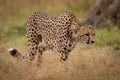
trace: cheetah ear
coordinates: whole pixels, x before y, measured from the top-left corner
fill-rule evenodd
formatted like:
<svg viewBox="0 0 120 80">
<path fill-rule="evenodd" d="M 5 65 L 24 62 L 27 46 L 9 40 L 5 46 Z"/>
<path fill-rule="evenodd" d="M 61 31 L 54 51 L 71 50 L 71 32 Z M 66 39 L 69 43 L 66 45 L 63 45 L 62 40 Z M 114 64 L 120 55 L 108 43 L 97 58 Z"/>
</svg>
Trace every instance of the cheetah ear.
<svg viewBox="0 0 120 80">
<path fill-rule="evenodd" d="M 91 25 L 88 25 L 88 28 L 91 29 L 95 29 L 95 27 Z"/>
</svg>

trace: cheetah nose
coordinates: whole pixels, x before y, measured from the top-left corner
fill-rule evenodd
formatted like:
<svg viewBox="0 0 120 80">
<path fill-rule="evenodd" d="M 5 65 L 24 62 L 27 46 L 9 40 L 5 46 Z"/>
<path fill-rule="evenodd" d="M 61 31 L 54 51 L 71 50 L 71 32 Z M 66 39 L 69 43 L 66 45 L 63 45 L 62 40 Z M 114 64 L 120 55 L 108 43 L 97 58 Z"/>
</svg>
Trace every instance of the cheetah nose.
<svg viewBox="0 0 120 80">
<path fill-rule="evenodd" d="M 92 44 L 96 42 L 95 41 L 91 41 Z"/>
</svg>

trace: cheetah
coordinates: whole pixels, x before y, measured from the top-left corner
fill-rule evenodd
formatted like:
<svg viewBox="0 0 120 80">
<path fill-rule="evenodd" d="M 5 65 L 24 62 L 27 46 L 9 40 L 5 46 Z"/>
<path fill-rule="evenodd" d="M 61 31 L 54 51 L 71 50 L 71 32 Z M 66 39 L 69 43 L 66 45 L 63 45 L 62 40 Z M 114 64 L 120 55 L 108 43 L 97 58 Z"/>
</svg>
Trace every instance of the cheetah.
<svg viewBox="0 0 120 80">
<path fill-rule="evenodd" d="M 37 11 L 33 13 L 29 18 L 26 25 L 26 33 L 28 44 L 28 50 L 26 54 L 22 55 L 17 49 L 11 48 L 9 50 L 10 55 L 11 55 L 21 61 L 25 61 L 31 63 L 34 59 L 37 53 L 38 60 L 37 58 L 37 64 L 40 65 L 41 65 L 42 61 L 42 55 L 44 51 L 48 51 L 50 50 L 58 52 L 60 55 L 60 61 L 66 61 L 68 57 L 70 52 L 74 49 L 75 45 L 79 42 L 82 41 L 88 44 L 92 44 L 96 41 L 94 39 L 95 35 L 95 31 L 92 27 L 88 26 L 86 27 L 81 25 L 78 19 L 76 19 L 75 15 L 71 12 L 69 11 L 59 15 L 60 16 L 53 17 L 55 16 L 52 16 L 46 12 L 42 11 Z"/>
</svg>

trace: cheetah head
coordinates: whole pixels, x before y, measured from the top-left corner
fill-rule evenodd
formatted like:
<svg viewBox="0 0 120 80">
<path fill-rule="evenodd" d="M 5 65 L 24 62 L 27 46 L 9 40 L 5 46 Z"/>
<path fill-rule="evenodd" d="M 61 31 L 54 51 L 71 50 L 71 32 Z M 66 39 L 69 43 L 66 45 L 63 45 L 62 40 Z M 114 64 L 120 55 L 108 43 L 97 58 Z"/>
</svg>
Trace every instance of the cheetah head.
<svg viewBox="0 0 120 80">
<path fill-rule="evenodd" d="M 93 27 L 89 26 L 87 27 L 84 26 L 80 27 L 80 28 L 76 34 L 75 36 L 77 37 L 78 41 L 84 43 L 89 44 L 93 44 L 95 41 L 95 29 L 94 31 Z"/>
</svg>

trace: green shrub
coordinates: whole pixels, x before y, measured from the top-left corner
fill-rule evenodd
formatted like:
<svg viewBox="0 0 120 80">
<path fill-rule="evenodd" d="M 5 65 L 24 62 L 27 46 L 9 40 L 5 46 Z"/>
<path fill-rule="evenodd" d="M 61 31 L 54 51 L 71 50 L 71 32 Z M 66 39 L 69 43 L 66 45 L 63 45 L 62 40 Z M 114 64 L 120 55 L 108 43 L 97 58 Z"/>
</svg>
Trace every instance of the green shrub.
<svg viewBox="0 0 120 80">
<path fill-rule="evenodd" d="M 24 36 L 25 34 L 25 26 L 23 25 L 18 25 L 12 24 L 14 25 L 10 25 L 8 28 L 7 33 L 6 31 L 6 36 L 11 37 L 12 36 L 16 36 L 14 37 L 19 36 Z"/>
<path fill-rule="evenodd" d="M 25 36 L 25 26 L 24 25 L 12 24 L 14 25 L 9 25 L 7 28 L 2 30 L 1 28 L 1 35 L 3 36 L 0 36 L 1 40 L 0 43 L 3 43 L 13 41 L 13 42 L 17 39 L 22 37 Z"/>
<path fill-rule="evenodd" d="M 103 46 L 111 46 L 115 49 L 120 50 L 120 29 L 116 27 L 112 27 L 114 28 L 111 28 L 111 30 L 104 29 L 96 30 L 96 45 Z"/>
</svg>

